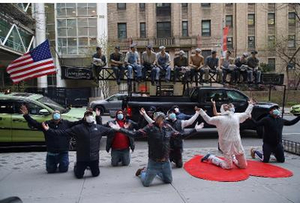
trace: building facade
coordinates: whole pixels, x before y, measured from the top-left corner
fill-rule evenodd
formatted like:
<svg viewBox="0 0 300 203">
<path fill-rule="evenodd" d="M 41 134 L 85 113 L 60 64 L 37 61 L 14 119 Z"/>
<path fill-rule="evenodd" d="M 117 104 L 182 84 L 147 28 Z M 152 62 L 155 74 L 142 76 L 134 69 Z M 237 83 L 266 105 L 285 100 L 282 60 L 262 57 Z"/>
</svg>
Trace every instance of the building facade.
<svg viewBox="0 0 300 203">
<path fill-rule="evenodd" d="M 4 88 L 12 86 L 12 81 L 6 71 L 7 66 L 14 60 L 19 57 L 33 48 L 34 38 L 34 34 L 35 22 L 32 16 L 30 3 L 1 3 L 0 6 L 0 87 Z M 32 85 L 36 85 L 36 80 L 32 80 L 27 82 L 28 84 Z"/>
<path fill-rule="evenodd" d="M 283 72 L 287 66 L 286 61 L 281 58 L 276 47 L 279 42 L 284 42 L 285 49 L 285 53 L 291 56 L 299 46 L 300 32 L 300 28 L 299 21 L 294 13 L 299 12 L 299 7 L 292 4 L 271 4 L 263 3 L 259 4 L 249 3 L 217 3 L 213 4 L 207 3 L 113 3 L 108 3 L 108 36 L 109 44 L 120 44 L 124 52 L 128 50 L 128 40 L 137 43 L 138 51 L 142 52 L 148 44 L 153 45 L 155 51 L 158 51 L 158 46 L 165 45 L 173 60 L 177 51 L 184 50 L 189 57 L 196 47 L 201 48 L 203 56 L 209 56 L 212 50 L 216 50 L 219 56 L 221 55 L 223 36 L 223 28 L 228 25 L 229 29 L 227 37 L 227 49 L 233 52 L 233 57 L 240 56 L 242 53 L 257 50 L 261 64 L 267 66 L 269 71 L 274 72 Z M 300 51 L 295 57 L 300 58 Z"/>
</svg>

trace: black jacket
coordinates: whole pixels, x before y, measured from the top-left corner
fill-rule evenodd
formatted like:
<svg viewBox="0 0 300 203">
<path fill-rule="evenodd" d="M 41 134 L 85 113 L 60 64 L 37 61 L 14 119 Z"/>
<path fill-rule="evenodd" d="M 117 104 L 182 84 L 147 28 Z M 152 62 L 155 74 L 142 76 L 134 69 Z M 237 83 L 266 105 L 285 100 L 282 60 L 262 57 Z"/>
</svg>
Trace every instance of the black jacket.
<svg viewBox="0 0 300 203">
<path fill-rule="evenodd" d="M 170 140 L 170 148 L 173 149 L 178 149 L 176 148 L 182 149 L 183 147 L 183 145 L 182 136 L 172 136 Z M 180 120 L 176 119 L 175 121 L 169 120 L 168 121 L 169 124 L 176 130 L 181 133 L 185 132 L 184 131 L 182 128 L 182 120 Z"/>
<path fill-rule="evenodd" d="M 28 123 L 28 125 L 33 127 L 41 131 L 43 131 L 45 139 L 47 150 L 49 152 L 55 153 L 67 151 L 69 150 L 69 145 L 70 137 L 65 135 L 57 137 L 49 131 L 44 131 L 43 126 L 42 128 L 42 123 L 39 122 L 30 117 L 28 114 L 23 116 Z M 59 123 L 56 123 L 52 120 L 45 121 L 46 125 L 47 123 L 51 129 L 64 130 L 68 129 L 83 122 L 83 120 L 76 121 L 74 122 L 69 122 L 71 121 L 61 119 Z"/>
<path fill-rule="evenodd" d="M 252 121 L 258 126 L 262 126 L 264 127 L 264 131 L 263 142 L 272 145 L 270 146 L 275 146 L 280 143 L 282 143 L 282 137 L 283 125 L 288 126 L 296 124 L 300 119 L 300 116 L 290 121 L 284 119 L 280 117 L 276 118 L 270 115 L 266 116 L 268 117 L 263 118 L 259 121 L 255 121 L 253 118 Z"/>
<path fill-rule="evenodd" d="M 54 130 L 50 128 L 48 131 L 53 134 L 57 136 L 64 136 L 66 135 L 75 137 L 76 141 L 77 161 L 92 161 L 99 160 L 100 141 L 103 135 L 109 135 L 114 132 L 115 132 L 113 129 L 96 124 L 91 124 L 84 122 L 83 123 L 66 130 Z"/>
<path fill-rule="evenodd" d="M 165 123 L 163 127 L 160 130 L 160 128 L 157 124 L 153 123 L 154 124 L 149 124 L 145 127 L 144 128 L 137 131 L 130 131 L 126 129 L 122 128 L 121 129 L 120 131 L 132 137 L 148 137 L 148 155 L 149 159 L 153 160 L 153 161 L 165 159 L 168 160 L 169 158 L 170 144 L 170 140 L 171 136 L 182 136 L 186 133 L 180 133 L 172 128 L 170 125 Z M 192 131 L 195 132 L 195 130 Z"/>
<path fill-rule="evenodd" d="M 117 133 L 114 133 L 107 136 L 106 149 L 106 151 L 109 152 L 112 147 L 112 145 L 114 138 L 116 134 Z M 126 122 L 130 122 L 131 124 L 129 128 L 127 129 L 129 130 L 138 129 L 138 127 L 136 123 L 130 120 L 126 120 Z M 129 141 L 129 147 L 130 147 L 133 152 L 135 148 L 134 138 L 130 137 L 128 137 Z M 116 120 L 114 120 L 107 123 L 107 125 L 111 122 L 115 124 L 117 123 Z"/>
</svg>

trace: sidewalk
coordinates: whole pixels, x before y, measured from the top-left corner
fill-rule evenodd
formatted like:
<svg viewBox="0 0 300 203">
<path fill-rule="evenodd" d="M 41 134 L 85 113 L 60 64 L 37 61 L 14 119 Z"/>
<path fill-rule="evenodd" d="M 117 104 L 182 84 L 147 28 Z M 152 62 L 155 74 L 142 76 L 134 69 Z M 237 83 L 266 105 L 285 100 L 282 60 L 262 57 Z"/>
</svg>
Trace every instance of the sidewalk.
<svg viewBox="0 0 300 203">
<path fill-rule="evenodd" d="M 22 199 L 24 203 L 94 203 L 98 202 L 105 203 L 133 203 L 137 202 L 148 203 L 180 203 L 184 202 L 199 203 L 213 202 L 248 203 L 263 203 L 267 202 L 278 203 L 300 203 L 300 157 L 298 156 L 286 153 L 286 163 L 281 164 L 275 163 L 277 165 L 293 171 L 294 176 L 290 178 L 281 178 L 277 179 L 253 177 L 251 176 L 247 180 L 239 182 L 218 182 L 208 181 L 192 177 L 183 169 L 179 169 L 173 168 L 173 184 L 162 184 L 159 179 L 155 179 L 154 184 L 147 188 L 143 187 L 139 178 L 134 175 L 137 169 L 147 164 L 147 150 L 137 150 L 131 155 L 132 160 L 130 166 L 126 167 L 110 167 L 110 155 L 101 149 L 100 158 L 100 167 L 101 173 L 99 177 L 93 178 L 90 175 L 90 171 L 87 171 L 84 179 L 79 180 L 74 177 L 73 172 L 73 168 L 75 157 L 75 152 L 70 152 L 70 165 L 69 172 L 60 174 L 47 174 L 45 171 L 45 152 L 14 153 L 0 154 L 0 199 L 10 196 L 18 196 Z M 217 153 L 216 148 L 202 148 L 200 149 L 190 148 L 184 150 L 184 160 L 187 161 L 196 154 L 205 154 L 208 152 Z M 250 147 L 246 147 L 247 158 L 250 159 L 249 153 Z"/>
</svg>

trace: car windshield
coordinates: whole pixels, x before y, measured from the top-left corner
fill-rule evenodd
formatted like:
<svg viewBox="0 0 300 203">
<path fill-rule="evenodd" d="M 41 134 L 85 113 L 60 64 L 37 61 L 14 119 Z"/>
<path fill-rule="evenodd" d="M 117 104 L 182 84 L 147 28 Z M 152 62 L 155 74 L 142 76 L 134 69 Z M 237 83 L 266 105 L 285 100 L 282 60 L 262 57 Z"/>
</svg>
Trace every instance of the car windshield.
<svg viewBox="0 0 300 203">
<path fill-rule="evenodd" d="M 49 98 L 44 96 L 37 100 L 38 101 L 44 104 L 54 110 L 57 110 L 61 112 L 61 113 L 65 113 L 69 110 L 66 109 L 62 106 Z"/>
</svg>

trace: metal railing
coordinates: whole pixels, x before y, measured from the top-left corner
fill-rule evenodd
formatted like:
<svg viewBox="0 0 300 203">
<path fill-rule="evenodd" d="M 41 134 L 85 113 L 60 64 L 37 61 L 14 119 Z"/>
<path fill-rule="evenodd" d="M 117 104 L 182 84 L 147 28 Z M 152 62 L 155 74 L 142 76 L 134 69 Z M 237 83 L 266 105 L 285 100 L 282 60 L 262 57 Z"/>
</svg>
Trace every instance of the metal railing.
<svg viewBox="0 0 300 203">
<path fill-rule="evenodd" d="M 289 140 L 284 140 L 283 138 L 282 143 L 285 151 L 291 153 L 298 155 L 300 155 L 300 143 L 298 142 L 291 141 Z"/>
</svg>

